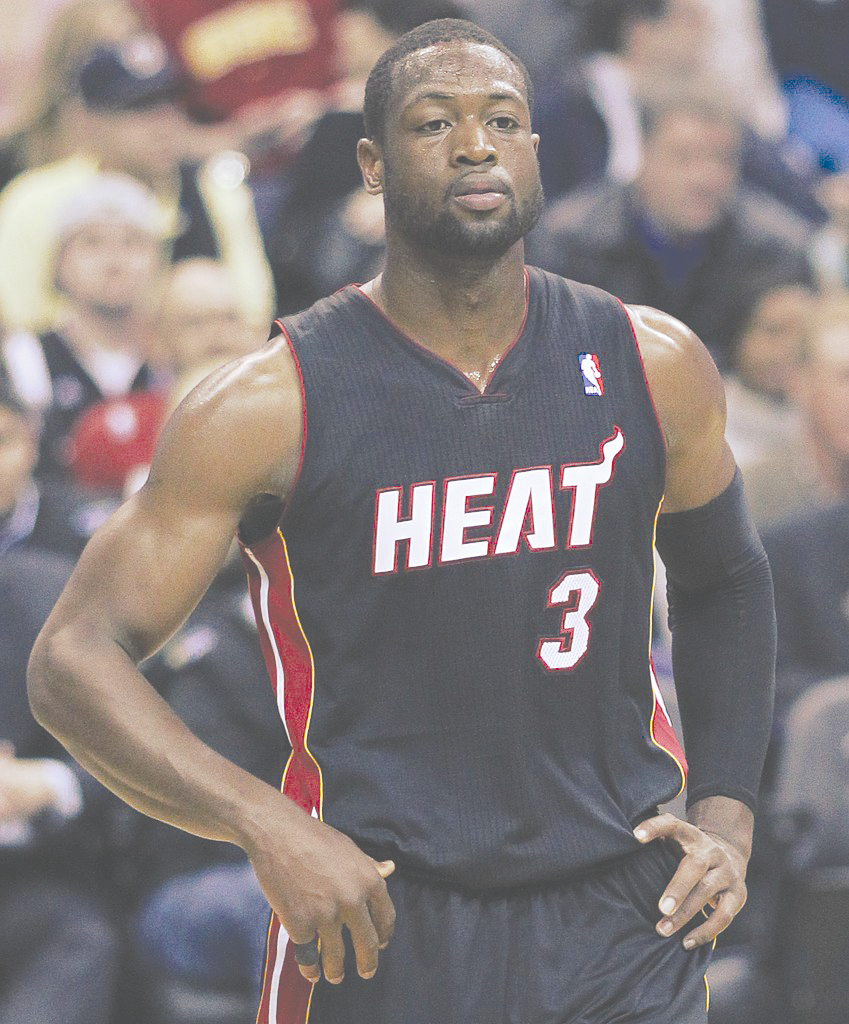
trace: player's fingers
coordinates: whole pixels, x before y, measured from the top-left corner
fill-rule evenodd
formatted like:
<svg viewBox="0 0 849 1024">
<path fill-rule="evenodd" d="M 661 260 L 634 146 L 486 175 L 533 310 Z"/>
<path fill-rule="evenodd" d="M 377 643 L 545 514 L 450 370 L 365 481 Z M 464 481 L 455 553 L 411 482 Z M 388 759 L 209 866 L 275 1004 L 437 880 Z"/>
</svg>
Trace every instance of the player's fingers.
<svg viewBox="0 0 849 1024">
<path fill-rule="evenodd" d="M 368 907 L 372 922 L 377 934 L 378 946 L 381 950 L 386 947 L 394 931 L 396 912 L 383 878 L 387 877 L 394 869 L 392 862 L 384 862 L 384 865 L 391 865 L 391 869 L 385 875 L 381 875 L 381 880 L 379 886 L 375 886 L 368 899 Z M 378 865 L 379 872 L 383 865 Z"/>
<path fill-rule="evenodd" d="M 305 943 L 293 943 L 294 957 L 302 976 L 312 983 L 318 982 L 320 975 L 320 955 L 317 937 Z"/>
<path fill-rule="evenodd" d="M 695 837 L 700 832 L 694 825 L 668 813 L 663 813 L 640 822 L 634 829 L 634 835 L 640 842 L 646 844 L 657 839 L 672 839 L 682 843 Z"/>
<path fill-rule="evenodd" d="M 320 942 L 321 961 L 325 979 L 332 984 L 340 984 L 344 977 L 344 943 L 339 923 L 319 932 Z"/>
<path fill-rule="evenodd" d="M 698 849 L 686 854 L 681 861 L 658 902 L 659 909 L 664 918 L 670 918 L 677 912 L 684 902 L 703 880 L 710 870 L 716 866 L 711 860 L 710 851 L 705 849 Z"/>
<path fill-rule="evenodd" d="M 656 927 L 660 935 L 667 936 L 676 933 L 705 908 L 709 905 L 715 907 L 718 901 L 718 894 L 725 889 L 726 885 L 718 871 L 709 871 L 693 888 L 687 896 L 683 899 L 675 912 L 661 918 Z"/>
<path fill-rule="evenodd" d="M 349 916 L 346 922 L 355 952 L 358 974 L 365 979 L 373 978 L 378 966 L 378 935 L 369 912 L 364 906 L 355 913 Z"/>
<path fill-rule="evenodd" d="M 381 878 L 385 879 L 391 875 L 395 870 L 395 865 L 393 861 L 389 860 L 388 861 L 376 862 L 375 863 L 376 868 Z"/>
<path fill-rule="evenodd" d="M 706 920 L 696 928 L 687 933 L 683 941 L 685 949 L 691 949 L 711 942 L 728 926 L 745 903 L 745 895 L 729 890 L 721 894 L 716 902 L 716 908 L 711 911 Z"/>
</svg>

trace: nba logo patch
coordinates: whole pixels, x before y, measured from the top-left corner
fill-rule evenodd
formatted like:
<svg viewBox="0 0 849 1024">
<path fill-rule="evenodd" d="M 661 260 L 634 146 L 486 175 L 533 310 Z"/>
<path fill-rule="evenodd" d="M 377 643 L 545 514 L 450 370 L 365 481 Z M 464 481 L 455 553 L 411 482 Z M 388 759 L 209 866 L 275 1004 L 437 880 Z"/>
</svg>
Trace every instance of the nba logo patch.
<svg viewBox="0 0 849 1024">
<path fill-rule="evenodd" d="M 583 381 L 584 394 L 590 396 L 604 396 L 604 383 L 598 357 L 592 353 L 579 353 L 579 364 Z"/>
</svg>

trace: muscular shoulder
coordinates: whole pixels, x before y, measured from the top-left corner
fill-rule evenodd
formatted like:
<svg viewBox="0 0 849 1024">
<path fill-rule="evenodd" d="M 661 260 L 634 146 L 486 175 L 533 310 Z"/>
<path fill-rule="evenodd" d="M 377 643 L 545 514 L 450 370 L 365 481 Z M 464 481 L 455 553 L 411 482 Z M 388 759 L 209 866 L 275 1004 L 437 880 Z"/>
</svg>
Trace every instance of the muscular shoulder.
<svg viewBox="0 0 849 1024">
<path fill-rule="evenodd" d="M 195 483 L 198 493 L 235 508 L 244 508 L 258 495 L 271 494 L 284 499 L 296 472 L 301 449 L 302 405 L 299 379 L 289 347 L 284 338 L 276 338 L 258 351 L 234 361 L 213 372 L 190 393 L 175 412 L 164 431 L 151 469 L 150 486 L 172 486 L 180 481 Z"/>
<path fill-rule="evenodd" d="M 708 352 L 695 333 L 674 317 L 650 307 L 627 306 L 644 366 L 648 383 L 668 449 L 668 465 L 665 510 L 670 511 L 699 505 L 709 500 L 727 485 L 733 473 L 733 461 L 724 439 L 725 421 L 725 398 L 722 380 Z"/>
</svg>

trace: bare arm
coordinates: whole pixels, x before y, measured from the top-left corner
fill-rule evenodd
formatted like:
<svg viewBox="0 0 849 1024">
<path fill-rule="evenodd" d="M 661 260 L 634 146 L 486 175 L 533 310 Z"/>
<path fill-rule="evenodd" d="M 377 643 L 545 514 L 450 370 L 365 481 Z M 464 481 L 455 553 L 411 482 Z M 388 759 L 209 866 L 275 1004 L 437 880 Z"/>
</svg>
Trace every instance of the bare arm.
<svg viewBox="0 0 849 1024">
<path fill-rule="evenodd" d="M 667 446 L 667 474 L 663 513 L 668 514 L 699 510 L 727 492 L 735 474 L 735 462 L 724 437 L 725 403 L 721 378 L 698 338 L 677 320 L 657 311 L 640 307 L 629 310 Z M 684 857 L 659 903 L 663 917 L 657 928 L 663 935 L 677 932 L 708 903 L 714 908 L 708 919 L 685 936 L 687 946 L 707 943 L 729 924 L 746 900 L 745 873 L 751 850 L 754 816 L 746 802 L 720 793 L 698 799 L 689 806 L 687 823 L 666 814 L 643 823 L 636 830 L 643 842 L 662 837 L 675 841 Z M 746 581 L 757 616 L 756 641 L 750 641 L 731 596 L 718 590 L 716 581 L 725 571 L 707 566 L 716 552 L 709 551 L 702 560 L 687 558 L 688 581 L 693 587 L 696 626 L 704 619 L 707 633 L 712 606 L 729 608 L 728 649 L 717 643 L 707 665 L 693 672 L 693 663 L 703 661 L 697 652 L 686 651 L 676 661 L 676 683 L 681 674 L 694 690 L 710 691 L 712 672 L 736 682 L 741 690 L 750 682 L 740 667 L 739 649 L 761 643 L 763 650 L 759 668 L 766 682 L 771 671 L 770 650 L 771 588 L 751 572 Z M 739 709 L 730 701 L 703 701 L 714 713 L 689 728 L 698 740 L 711 731 L 703 747 L 708 750 L 720 749 L 719 736 L 732 750 L 739 741 L 733 720 Z M 752 692 L 758 720 L 769 718 L 766 688 Z M 738 533 L 745 539 L 752 531 L 743 511 Z M 679 538 L 696 546 L 704 540 L 701 532 Z M 682 640 L 673 633 L 673 644 L 692 646 L 691 632 Z M 682 694 L 682 717 L 686 709 Z"/>
<path fill-rule="evenodd" d="M 270 441 L 273 430 L 294 449 L 298 440 L 284 406 L 275 413 L 264 392 L 280 392 L 283 382 L 256 357 L 215 377 L 181 407 L 163 434 L 147 484 L 93 537 L 34 647 L 29 674 L 30 699 L 38 720 L 60 738 L 83 765 L 138 809 L 210 838 L 238 841 L 239 816 L 225 802 L 239 799 L 246 782 L 216 763 L 215 773 L 228 775 L 222 789 L 203 776 L 217 759 L 193 738 L 135 669 L 135 664 L 155 651 L 189 615 L 223 561 L 240 516 L 255 494 L 285 487 L 290 458 Z"/>
<path fill-rule="evenodd" d="M 346 923 L 353 934 L 361 973 L 374 973 L 378 944 L 389 940 L 392 912 L 381 876 L 373 862 L 343 836 L 313 819 L 274 789 L 234 765 L 197 739 L 138 672 L 135 664 L 155 651 L 189 615 L 224 559 L 239 520 L 261 494 L 284 498 L 296 472 L 301 442 L 301 398 L 295 369 L 286 346 L 278 342 L 215 373 L 181 405 L 164 432 L 147 483 L 92 539 L 34 647 L 27 681 L 35 717 L 96 777 L 138 810 L 199 835 L 238 844 L 249 854 L 268 898 L 295 942 L 308 942 L 318 933 L 326 943 L 325 972 L 341 978 L 341 924 Z"/>
<path fill-rule="evenodd" d="M 671 513 L 702 506 L 722 492 L 732 480 L 735 470 L 734 458 L 725 440 L 725 399 L 722 381 L 710 356 L 697 336 L 677 319 L 659 311 L 645 307 L 628 307 L 633 324 L 649 385 L 667 445 L 667 468 L 663 512 Z"/>
</svg>

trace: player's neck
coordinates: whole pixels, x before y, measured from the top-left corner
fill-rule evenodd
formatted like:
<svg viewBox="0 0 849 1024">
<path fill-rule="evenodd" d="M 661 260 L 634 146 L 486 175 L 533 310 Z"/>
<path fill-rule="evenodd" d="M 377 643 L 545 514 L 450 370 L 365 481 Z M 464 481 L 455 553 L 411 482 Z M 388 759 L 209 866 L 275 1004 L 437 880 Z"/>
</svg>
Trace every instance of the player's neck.
<svg viewBox="0 0 849 1024">
<path fill-rule="evenodd" d="M 526 301 L 523 246 L 520 241 L 502 258 L 485 264 L 435 262 L 408 251 L 388 251 L 385 272 L 367 287 L 368 294 L 397 326 L 417 342 L 455 365 L 480 387 L 485 385 L 500 355 L 512 344 L 520 330 L 526 314 Z"/>
</svg>

